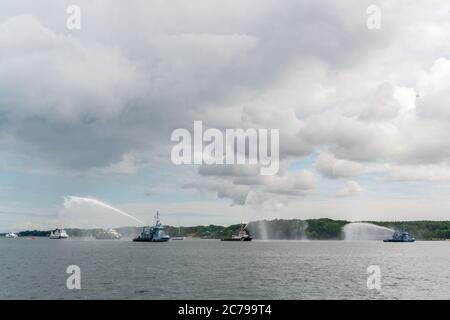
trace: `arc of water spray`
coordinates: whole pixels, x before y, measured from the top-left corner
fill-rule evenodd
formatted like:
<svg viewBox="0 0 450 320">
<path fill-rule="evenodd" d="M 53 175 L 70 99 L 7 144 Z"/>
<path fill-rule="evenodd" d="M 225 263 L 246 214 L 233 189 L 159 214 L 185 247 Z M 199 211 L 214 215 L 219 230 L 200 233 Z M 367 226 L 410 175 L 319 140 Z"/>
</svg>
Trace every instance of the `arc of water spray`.
<svg viewBox="0 0 450 320">
<path fill-rule="evenodd" d="M 251 206 L 255 203 L 258 203 L 258 200 L 255 201 L 256 195 L 255 197 L 255 193 L 253 190 L 249 190 L 249 191 L 246 196 L 243 206 L 246 207 Z M 258 233 L 259 233 L 262 240 L 266 240 L 268 239 L 267 232 L 267 227 L 264 223 L 261 223 L 257 224 L 258 228 L 259 228 Z M 256 215 L 257 214 L 253 214 L 248 217 L 248 221 L 244 228 L 244 230 L 246 230 L 249 224 L 253 219 L 257 222 L 258 218 Z M 241 223 L 242 221 L 242 216 L 241 218 Z"/>
<path fill-rule="evenodd" d="M 109 209 L 113 211 L 129 218 L 143 225 L 145 225 L 145 223 L 133 216 L 108 204 L 103 202 L 96 199 L 83 197 L 71 196 L 66 196 L 64 199 L 64 208 L 68 208 L 74 203 L 80 204 L 83 203 L 91 204 L 103 207 Z"/>
<path fill-rule="evenodd" d="M 380 240 L 393 235 L 391 234 L 395 231 L 386 227 L 364 222 L 352 222 L 347 224 L 343 227 L 344 239 L 347 240 Z"/>
</svg>

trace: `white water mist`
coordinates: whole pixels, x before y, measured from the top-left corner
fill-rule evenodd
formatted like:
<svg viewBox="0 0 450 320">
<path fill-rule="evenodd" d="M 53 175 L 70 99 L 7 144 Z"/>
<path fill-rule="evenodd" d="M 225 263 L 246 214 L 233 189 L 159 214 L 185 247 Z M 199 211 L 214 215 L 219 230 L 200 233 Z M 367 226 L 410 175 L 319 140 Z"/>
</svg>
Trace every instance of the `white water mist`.
<svg viewBox="0 0 450 320">
<path fill-rule="evenodd" d="M 67 209 L 73 208 L 75 206 L 85 204 L 99 206 L 110 210 L 121 215 L 129 218 L 143 225 L 145 225 L 145 223 L 133 216 L 125 212 L 99 200 L 91 198 L 72 196 L 66 196 L 64 199 L 64 207 Z"/>
<path fill-rule="evenodd" d="M 343 231 L 345 240 L 382 240 L 391 237 L 394 232 L 392 229 L 368 223 L 354 222 L 355 223 L 350 223 L 344 226 Z"/>
</svg>

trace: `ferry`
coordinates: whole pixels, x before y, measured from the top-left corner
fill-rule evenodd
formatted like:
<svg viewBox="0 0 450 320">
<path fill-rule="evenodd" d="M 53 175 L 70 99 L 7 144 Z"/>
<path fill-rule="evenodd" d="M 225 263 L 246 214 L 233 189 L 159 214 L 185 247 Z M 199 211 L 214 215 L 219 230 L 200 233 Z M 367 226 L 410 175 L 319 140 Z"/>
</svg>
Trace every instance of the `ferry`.
<svg viewBox="0 0 450 320">
<path fill-rule="evenodd" d="M 232 237 L 226 238 L 222 238 L 221 241 L 250 241 L 252 240 L 252 236 L 251 236 L 246 232 L 245 227 L 244 228 L 241 222 L 241 225 L 240 230 L 238 235 L 232 235 Z"/>
<path fill-rule="evenodd" d="M 144 225 L 143 230 L 139 236 L 133 239 L 134 242 L 166 242 L 170 240 L 170 235 L 166 234 L 162 225 L 159 218 L 159 213 L 158 211 L 155 217 L 156 222 L 154 226 L 145 226 Z"/>
<path fill-rule="evenodd" d="M 57 229 L 53 231 L 52 231 L 49 237 L 51 239 L 67 239 L 69 237 L 65 229 Z"/>
<path fill-rule="evenodd" d="M 96 236 L 95 236 L 97 240 L 116 240 L 121 239 L 122 235 L 119 233 L 114 229 L 106 229 L 108 230 L 104 230 L 96 234 Z"/>
<path fill-rule="evenodd" d="M 411 236 L 408 232 L 404 231 L 395 231 L 391 239 L 386 239 L 382 241 L 384 242 L 415 242 L 415 238 Z"/>
<path fill-rule="evenodd" d="M 8 233 L 4 236 L 7 238 L 18 238 L 18 235 L 14 233 Z"/>
</svg>

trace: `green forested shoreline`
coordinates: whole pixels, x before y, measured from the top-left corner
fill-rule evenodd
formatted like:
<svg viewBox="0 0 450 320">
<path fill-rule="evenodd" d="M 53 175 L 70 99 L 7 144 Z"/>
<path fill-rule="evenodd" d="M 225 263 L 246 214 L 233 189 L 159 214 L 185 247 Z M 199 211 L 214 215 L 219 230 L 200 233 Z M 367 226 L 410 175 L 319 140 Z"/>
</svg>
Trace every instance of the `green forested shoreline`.
<svg viewBox="0 0 450 320">
<path fill-rule="evenodd" d="M 304 239 L 315 240 L 338 240 L 344 237 L 342 229 L 350 221 L 323 218 L 321 219 L 308 219 L 304 220 L 296 219 L 283 219 L 252 221 L 246 226 L 246 230 L 256 239 L 275 239 L 298 240 Z M 373 224 L 390 228 L 396 230 L 406 230 L 419 240 L 439 240 L 450 239 L 450 221 L 365 221 Z M 216 239 L 224 237 L 228 237 L 239 232 L 240 227 L 239 223 L 234 225 L 226 226 L 213 225 L 184 227 L 165 226 L 167 232 L 172 236 L 185 236 Z M 101 229 L 69 229 L 67 231 L 70 237 L 94 237 Z M 28 230 L 17 233 L 21 237 L 46 237 L 50 235 L 51 230 Z M 138 227 L 125 227 L 116 229 L 125 237 L 133 237 L 139 234 L 142 229 Z"/>
</svg>

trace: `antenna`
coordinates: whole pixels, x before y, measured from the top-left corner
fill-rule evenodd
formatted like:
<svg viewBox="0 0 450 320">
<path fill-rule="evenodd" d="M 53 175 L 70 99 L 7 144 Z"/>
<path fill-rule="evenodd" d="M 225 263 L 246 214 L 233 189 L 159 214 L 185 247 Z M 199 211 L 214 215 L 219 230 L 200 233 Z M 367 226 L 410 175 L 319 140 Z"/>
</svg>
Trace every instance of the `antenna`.
<svg viewBox="0 0 450 320">
<path fill-rule="evenodd" d="M 156 224 L 159 224 L 160 223 L 159 218 L 159 211 L 157 211 L 157 212 L 154 218 L 155 218 L 156 222 Z"/>
</svg>

